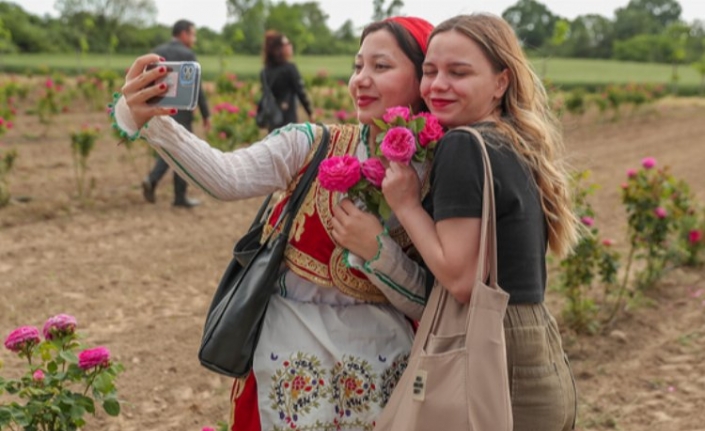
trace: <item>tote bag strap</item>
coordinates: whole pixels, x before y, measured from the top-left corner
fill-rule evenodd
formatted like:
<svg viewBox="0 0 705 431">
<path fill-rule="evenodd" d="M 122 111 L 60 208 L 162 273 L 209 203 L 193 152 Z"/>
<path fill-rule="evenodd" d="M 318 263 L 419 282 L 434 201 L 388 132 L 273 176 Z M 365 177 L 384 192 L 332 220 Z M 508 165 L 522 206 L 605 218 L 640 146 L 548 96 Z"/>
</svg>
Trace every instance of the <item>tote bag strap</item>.
<svg viewBox="0 0 705 431">
<path fill-rule="evenodd" d="M 482 223 L 476 278 L 476 282 L 484 282 L 484 275 L 489 272 L 489 286 L 496 288 L 498 284 L 497 261 L 496 226 L 496 221 L 495 200 L 492 168 L 484 139 L 476 129 L 466 126 L 456 128 L 465 131 L 476 137 L 479 143 L 483 159 L 484 173 Z"/>
<path fill-rule="evenodd" d="M 493 288 L 498 289 L 497 277 L 496 228 L 495 204 L 492 169 L 484 140 L 478 131 L 469 127 L 458 127 L 457 129 L 466 131 L 476 137 L 480 144 L 483 159 L 484 171 L 483 198 L 480 244 L 478 258 L 476 280 L 482 280 L 483 276 L 489 271 L 489 285 Z M 425 318 L 421 319 L 412 348 L 412 353 L 424 347 L 430 333 L 436 330 L 441 317 L 441 312 L 445 307 L 445 303 L 450 299 L 450 295 L 446 289 L 439 285 L 433 288 L 426 307 L 433 310 L 433 313 L 424 313 Z"/>
</svg>

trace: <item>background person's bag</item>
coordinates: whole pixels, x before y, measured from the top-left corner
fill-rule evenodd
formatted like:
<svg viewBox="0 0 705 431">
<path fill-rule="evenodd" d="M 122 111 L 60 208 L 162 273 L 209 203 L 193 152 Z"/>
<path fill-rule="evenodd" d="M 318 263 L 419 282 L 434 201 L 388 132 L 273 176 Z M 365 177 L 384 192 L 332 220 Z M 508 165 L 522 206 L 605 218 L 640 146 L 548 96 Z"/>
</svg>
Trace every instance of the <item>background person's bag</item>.
<svg viewBox="0 0 705 431">
<path fill-rule="evenodd" d="M 513 426 L 503 321 L 510 296 L 497 285 L 496 228 L 492 170 L 483 139 L 475 129 L 461 128 L 475 135 L 481 144 L 485 169 L 481 235 L 476 278 L 469 304 L 460 304 L 440 285 L 434 286 L 415 337 L 408 365 L 376 423 L 374 431 L 511 431 Z M 489 284 L 483 283 L 483 275 L 489 273 Z"/>
<path fill-rule="evenodd" d="M 275 98 L 267 81 L 264 68 L 261 72 L 260 77 L 262 89 L 262 97 L 258 103 L 255 120 L 259 128 L 275 129 L 284 125 L 284 115 L 282 110 Z"/>
<path fill-rule="evenodd" d="M 270 237 L 261 244 L 263 228 L 266 222 L 271 195 L 266 199 L 248 232 L 235 245 L 233 257 L 221 280 L 211 303 L 206 320 L 198 356 L 202 366 L 218 373 L 237 378 L 246 376 L 252 368 L 254 353 L 261 331 L 263 320 L 276 279 L 280 273 L 284 255 L 293 221 L 318 171 L 318 166 L 327 153 L 329 132 L 324 125 L 320 145 L 278 219 Z M 286 223 L 281 231 L 277 233 L 277 228 L 282 222 Z"/>
</svg>

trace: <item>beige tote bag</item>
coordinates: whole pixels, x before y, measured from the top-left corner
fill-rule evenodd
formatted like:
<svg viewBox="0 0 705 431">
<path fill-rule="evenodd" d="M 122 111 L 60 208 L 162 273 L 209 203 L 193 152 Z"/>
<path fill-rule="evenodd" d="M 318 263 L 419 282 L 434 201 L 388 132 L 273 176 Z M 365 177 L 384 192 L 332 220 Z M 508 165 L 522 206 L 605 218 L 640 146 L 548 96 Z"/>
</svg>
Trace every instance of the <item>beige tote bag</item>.
<svg viewBox="0 0 705 431">
<path fill-rule="evenodd" d="M 496 225 L 492 170 L 483 138 L 474 128 L 462 127 L 477 138 L 481 144 L 485 169 L 481 236 L 477 276 L 469 304 L 460 304 L 440 284 L 434 287 L 420 322 L 407 367 L 375 425 L 374 431 L 511 431 L 513 426 L 509 387 L 503 319 L 510 296 L 497 285 Z M 482 274 L 489 274 L 489 284 L 483 283 Z"/>
</svg>

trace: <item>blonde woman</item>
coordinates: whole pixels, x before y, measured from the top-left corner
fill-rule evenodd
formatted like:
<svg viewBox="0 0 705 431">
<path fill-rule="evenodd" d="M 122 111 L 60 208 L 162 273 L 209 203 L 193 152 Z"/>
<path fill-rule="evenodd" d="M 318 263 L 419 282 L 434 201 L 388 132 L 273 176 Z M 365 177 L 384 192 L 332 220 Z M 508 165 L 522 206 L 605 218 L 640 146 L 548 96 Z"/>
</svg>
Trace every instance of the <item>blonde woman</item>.
<svg viewBox="0 0 705 431">
<path fill-rule="evenodd" d="M 547 247 L 559 255 L 569 250 L 576 240 L 578 224 L 572 212 L 567 177 L 559 157 L 563 146 L 561 133 L 549 109 L 545 88 L 531 68 L 511 27 L 501 18 L 486 13 L 451 18 L 437 26 L 431 34 L 420 87 L 422 96 L 430 110 L 446 127 L 471 126 L 480 131 L 487 145 L 492 167 L 495 194 L 499 285 L 510 294 L 510 303 L 505 319 L 510 386 L 515 430 L 540 431 L 568 430 L 574 428 L 576 412 L 576 388 L 556 323 L 544 304 Z M 466 132 L 450 130 L 439 143 L 431 175 L 431 204 L 421 205 L 418 176 L 405 166 L 394 163 L 387 169 L 383 191 L 391 207 L 439 283 L 459 302 L 469 302 L 475 277 L 480 235 L 483 179 L 483 164 L 478 140 Z"/>
</svg>

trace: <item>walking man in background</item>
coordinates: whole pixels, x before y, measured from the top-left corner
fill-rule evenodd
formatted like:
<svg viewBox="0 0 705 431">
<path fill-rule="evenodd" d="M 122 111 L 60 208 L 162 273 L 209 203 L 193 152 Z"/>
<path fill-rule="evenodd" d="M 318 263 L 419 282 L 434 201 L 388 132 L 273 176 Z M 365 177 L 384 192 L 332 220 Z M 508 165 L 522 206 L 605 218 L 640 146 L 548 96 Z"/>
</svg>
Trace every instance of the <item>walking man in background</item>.
<svg viewBox="0 0 705 431">
<path fill-rule="evenodd" d="M 171 41 L 158 46 L 153 52 L 170 61 L 197 61 L 192 49 L 196 41 L 196 29 L 194 23 L 186 20 L 179 20 L 173 25 L 172 32 L 173 37 Z M 157 161 L 148 176 L 142 183 L 144 199 L 153 204 L 156 200 L 155 190 L 159 181 L 168 170 L 168 164 L 157 154 Z M 174 171 L 174 206 L 179 207 L 191 208 L 200 204 L 198 200 L 190 199 L 186 196 L 187 182 Z M 198 105 L 203 121 L 203 125 L 206 131 L 210 128 L 209 111 L 205 95 L 201 86 L 199 90 Z M 187 130 L 192 131 L 193 111 L 179 110 L 173 117 L 175 121 L 184 126 Z"/>
</svg>

